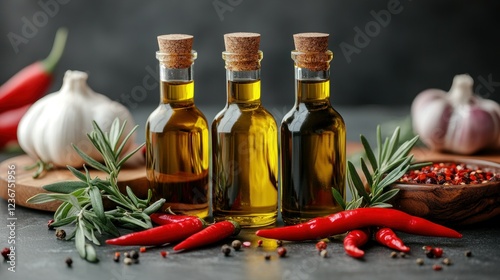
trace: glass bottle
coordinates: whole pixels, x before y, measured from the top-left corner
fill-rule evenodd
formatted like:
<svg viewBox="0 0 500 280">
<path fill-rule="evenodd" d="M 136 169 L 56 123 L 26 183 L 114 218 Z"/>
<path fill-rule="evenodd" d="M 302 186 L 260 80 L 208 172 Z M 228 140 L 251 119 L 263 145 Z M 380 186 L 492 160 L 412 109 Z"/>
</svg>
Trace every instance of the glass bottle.
<svg viewBox="0 0 500 280">
<path fill-rule="evenodd" d="M 194 105 L 194 94 L 193 63 L 197 56 L 197 52 L 191 49 L 193 37 L 191 35 L 163 35 L 158 37 L 160 49 L 156 54 L 160 68 L 160 104 L 150 115 L 146 124 L 146 162 L 147 178 L 155 200 L 162 198 L 167 199 L 163 209 L 169 207 L 173 211 L 180 214 L 195 215 L 202 218 L 208 216 L 209 207 L 208 202 L 209 166 L 209 129 L 207 121 L 203 113 Z"/>
<path fill-rule="evenodd" d="M 233 33 L 225 35 L 226 51 L 221 55 L 225 61 L 227 84 L 227 102 L 225 108 L 217 114 L 212 124 L 212 189 L 213 215 L 216 221 L 227 219 L 236 221 L 243 227 L 258 227 L 275 223 L 277 212 L 278 141 L 277 136 L 277 125 L 273 117 L 261 104 L 260 62 L 263 56 L 259 49 L 260 35 L 255 33 Z"/>
<path fill-rule="evenodd" d="M 303 33 L 294 35 L 295 49 L 291 55 L 295 65 L 295 105 L 283 118 L 281 125 L 281 208 L 282 218 L 285 224 L 294 224 L 304 222 L 312 218 L 323 216 L 340 211 L 340 207 L 336 202 L 332 194 L 332 188 L 337 189 L 345 198 L 346 162 L 345 150 L 346 136 L 346 130 L 344 121 L 340 114 L 331 107 L 330 100 L 330 77 L 329 64 L 333 57 L 333 53 L 328 50 L 328 34 L 318 33 Z"/>
</svg>

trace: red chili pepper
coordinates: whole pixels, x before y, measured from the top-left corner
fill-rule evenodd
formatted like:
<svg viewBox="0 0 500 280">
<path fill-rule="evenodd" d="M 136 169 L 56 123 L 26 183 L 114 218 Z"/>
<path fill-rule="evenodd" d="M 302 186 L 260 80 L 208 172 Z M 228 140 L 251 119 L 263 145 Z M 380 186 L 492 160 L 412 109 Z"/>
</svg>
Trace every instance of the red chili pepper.
<svg viewBox="0 0 500 280">
<path fill-rule="evenodd" d="M 364 255 L 364 251 L 358 248 L 360 247 L 367 243 L 369 239 L 369 235 L 367 231 L 366 230 L 362 230 L 356 229 L 358 230 L 353 230 L 348 233 L 345 237 L 343 243 L 345 252 L 350 256 L 356 258 L 362 258 Z"/>
<path fill-rule="evenodd" d="M 4 112 L 0 114 L 0 150 L 5 147 L 8 143 L 17 141 L 17 130 L 19 122 L 31 105 L 32 104 L 28 104 L 28 105 Z"/>
<path fill-rule="evenodd" d="M 409 252 L 410 248 L 404 245 L 403 241 L 394 233 L 394 231 L 389 228 L 383 227 L 385 228 L 380 228 L 375 234 L 375 238 L 377 242 L 390 248 L 401 251 L 402 252 Z"/>
<path fill-rule="evenodd" d="M 174 251 L 184 250 L 188 250 L 207 245 L 212 244 L 233 235 L 237 235 L 240 231 L 240 227 L 239 224 L 233 221 L 222 221 L 211 225 L 199 232 L 191 236 L 174 247 Z"/>
<path fill-rule="evenodd" d="M 177 223 L 163 225 L 142 231 L 128 234 L 117 238 L 106 240 L 106 244 L 126 246 L 154 246 L 181 241 L 190 236 L 202 230 L 206 224 L 202 219 L 199 218 L 195 219 L 191 219 Z"/>
<path fill-rule="evenodd" d="M 462 238 L 461 234 L 454 230 L 434 223 L 422 218 L 410 215 L 398 210 L 383 208 L 358 208 L 358 209 L 342 211 L 325 217 L 316 218 L 304 223 L 295 225 L 278 228 L 257 230 L 256 235 L 261 237 L 291 241 L 298 241 L 322 239 L 334 235 L 344 233 L 350 230 L 374 226 L 387 227 L 397 230 L 418 235 L 457 238 Z"/>
<path fill-rule="evenodd" d="M 160 213 L 154 213 L 150 215 L 151 220 L 155 223 L 159 225 L 163 225 L 181 222 L 184 221 L 191 219 L 197 219 L 197 217 L 195 216 L 181 215 L 170 214 Z"/>
<path fill-rule="evenodd" d="M 53 47 L 48 57 L 42 61 L 38 61 L 24 68 L 12 77 L 0 87 L 0 113 L 26 105 L 33 103 L 45 94 L 49 87 L 53 79 L 52 73 L 60 58 L 63 52 L 67 35 L 66 29 L 62 28 L 57 31 Z"/>
</svg>

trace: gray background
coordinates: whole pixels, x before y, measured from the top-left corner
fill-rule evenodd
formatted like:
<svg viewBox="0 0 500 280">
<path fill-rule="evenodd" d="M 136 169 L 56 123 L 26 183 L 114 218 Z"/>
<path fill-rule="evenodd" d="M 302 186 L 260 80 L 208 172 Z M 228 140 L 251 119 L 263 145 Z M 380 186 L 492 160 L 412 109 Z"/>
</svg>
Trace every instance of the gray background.
<svg viewBox="0 0 500 280">
<path fill-rule="evenodd" d="M 63 72 L 70 69 L 89 72 L 89 82 L 92 88 L 124 103 L 132 110 L 150 107 L 160 101 L 156 81 L 157 61 L 154 54 L 157 49 L 156 35 L 171 33 L 186 33 L 195 35 L 194 48 L 200 53 L 195 65 L 196 101 L 201 106 L 223 107 L 225 103 L 225 71 L 221 55 L 224 32 L 249 31 L 262 33 L 261 46 L 265 56 L 262 65 L 263 103 L 274 107 L 275 114 L 282 115 L 294 102 L 293 65 L 290 55 L 293 45 L 292 34 L 300 32 L 317 31 L 330 33 L 330 47 L 336 56 L 332 64 L 332 103 L 343 106 L 374 104 L 408 106 L 419 91 L 432 87 L 448 89 L 455 74 L 468 73 L 474 78 L 480 95 L 499 101 L 500 84 L 499 23 L 500 1 L 397 1 L 399 13 L 392 14 L 385 27 L 375 22 L 373 14 L 386 9 L 390 1 L 327 1 L 227 0 L 123 1 L 43 0 L 35 1 L 5 0 L 0 2 L 0 84 L 5 81 L 24 66 L 47 55 L 58 26 L 69 27 L 69 36 L 65 52 L 57 72 L 57 78 L 50 91 L 60 88 Z M 371 30 L 370 41 L 361 46 L 358 41 L 359 53 L 346 57 L 340 47 L 342 43 L 355 47 L 356 27 L 364 31 L 368 25 Z M 7 36 L 14 33 L 27 40 L 14 48 Z M 26 20 L 39 25 L 32 34 L 22 33 Z M 40 3 L 52 3 L 48 13 Z M 146 90 L 142 82 L 146 77 L 151 84 Z"/>
</svg>

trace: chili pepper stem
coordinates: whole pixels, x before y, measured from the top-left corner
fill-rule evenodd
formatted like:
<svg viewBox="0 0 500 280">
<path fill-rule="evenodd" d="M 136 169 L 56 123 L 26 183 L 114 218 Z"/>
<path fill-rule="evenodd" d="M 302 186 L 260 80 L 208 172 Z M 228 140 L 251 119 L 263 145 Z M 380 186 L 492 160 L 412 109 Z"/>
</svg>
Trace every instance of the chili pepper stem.
<svg viewBox="0 0 500 280">
<path fill-rule="evenodd" d="M 45 70 L 50 73 L 53 72 L 53 71 L 61 57 L 64 51 L 68 32 L 66 28 L 59 28 L 57 31 L 55 38 L 54 43 L 50 52 L 48 56 L 43 60 L 41 62 Z"/>
</svg>

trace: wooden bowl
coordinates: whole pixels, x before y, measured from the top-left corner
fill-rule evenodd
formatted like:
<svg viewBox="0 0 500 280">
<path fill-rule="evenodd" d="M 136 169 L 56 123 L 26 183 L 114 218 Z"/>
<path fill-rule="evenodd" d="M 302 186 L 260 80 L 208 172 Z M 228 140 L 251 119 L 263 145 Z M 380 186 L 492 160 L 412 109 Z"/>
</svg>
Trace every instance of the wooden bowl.
<svg viewBox="0 0 500 280">
<path fill-rule="evenodd" d="M 394 189 L 396 188 L 400 190 L 391 202 L 394 208 L 416 216 L 422 217 L 441 224 L 454 225 L 467 225 L 487 220 L 499 214 L 500 214 L 500 181 L 480 184 L 458 185 L 443 185 L 427 184 L 405 183 L 396 183 L 388 187 L 388 189 Z M 488 161 L 467 159 L 453 161 L 447 160 L 443 161 L 437 160 L 431 161 L 436 163 L 441 162 L 447 162 L 464 163 L 474 168 L 478 167 L 485 171 L 490 171 L 496 173 L 500 173 L 500 164 Z"/>
</svg>

